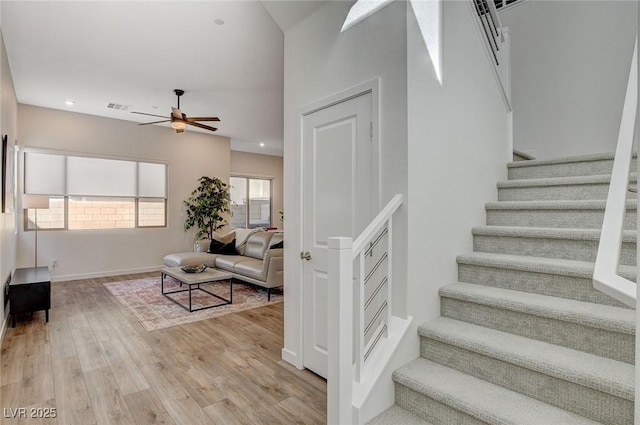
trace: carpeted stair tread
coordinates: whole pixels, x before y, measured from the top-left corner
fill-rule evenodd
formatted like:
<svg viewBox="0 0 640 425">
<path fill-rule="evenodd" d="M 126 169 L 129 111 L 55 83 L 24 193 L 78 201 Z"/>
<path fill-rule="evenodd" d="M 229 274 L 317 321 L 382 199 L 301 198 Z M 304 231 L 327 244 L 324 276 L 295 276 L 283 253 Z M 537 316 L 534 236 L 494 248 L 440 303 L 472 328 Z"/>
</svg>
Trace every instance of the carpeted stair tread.
<svg viewBox="0 0 640 425">
<path fill-rule="evenodd" d="M 441 287 L 439 291 L 441 297 L 446 297 L 468 302 L 549 318 L 615 332 L 631 335 L 635 335 L 635 312 L 629 309 L 579 301 L 574 300 L 505 289 L 481 285 L 458 282 Z"/>
<path fill-rule="evenodd" d="M 610 152 L 608 153 L 601 153 L 567 157 L 562 157 L 550 159 L 539 159 L 524 161 L 511 162 L 507 163 L 507 168 L 523 168 L 543 165 L 566 164 L 571 163 L 584 162 L 608 160 L 613 160 L 616 153 Z"/>
<path fill-rule="evenodd" d="M 415 415 L 407 410 L 396 405 L 394 405 L 368 422 L 367 425 L 430 425 L 432 424 Z"/>
<path fill-rule="evenodd" d="M 497 236 L 511 237 L 532 238 L 563 239 L 568 239 L 588 241 L 599 241 L 601 232 L 601 229 L 582 229 L 526 227 L 508 226 L 479 226 L 472 228 L 472 235 Z M 636 236 L 637 232 L 634 230 L 623 230 L 623 242 L 636 242 Z"/>
<path fill-rule="evenodd" d="M 525 256 L 479 252 L 473 252 L 471 253 L 461 254 L 457 256 L 457 263 L 489 267 L 505 268 L 515 270 L 553 274 L 575 277 L 588 278 L 592 278 L 594 266 L 594 262 L 587 262 L 552 258 Z M 621 265 L 618 270 L 619 275 L 628 279 L 635 280 L 636 276 L 636 267 Z"/>
<path fill-rule="evenodd" d="M 541 200 L 537 201 L 510 201 L 490 202 L 485 205 L 485 210 L 604 210 L 606 206 L 606 200 Z M 637 199 L 627 199 L 627 209 L 637 209 Z"/>
<path fill-rule="evenodd" d="M 393 374 L 395 382 L 412 390 L 469 415 L 489 424 L 507 424 L 530 425 L 550 424 L 575 425 L 594 425 L 598 423 L 585 418 L 517 393 L 489 383 L 427 360 L 423 358 L 419 358 L 397 370 Z"/>
<path fill-rule="evenodd" d="M 581 176 L 557 177 L 545 178 L 523 179 L 502 181 L 497 183 L 497 188 L 540 187 L 574 185 L 610 184 L 611 174 L 599 174 L 601 175 Z M 631 182 L 637 182 L 637 173 L 635 173 L 630 173 L 629 180 Z"/>
<path fill-rule="evenodd" d="M 544 342 L 444 317 L 440 317 L 420 325 L 418 331 L 420 336 L 432 339 L 470 351 L 542 373 L 632 401 L 634 397 L 634 366 L 629 364 Z"/>
</svg>

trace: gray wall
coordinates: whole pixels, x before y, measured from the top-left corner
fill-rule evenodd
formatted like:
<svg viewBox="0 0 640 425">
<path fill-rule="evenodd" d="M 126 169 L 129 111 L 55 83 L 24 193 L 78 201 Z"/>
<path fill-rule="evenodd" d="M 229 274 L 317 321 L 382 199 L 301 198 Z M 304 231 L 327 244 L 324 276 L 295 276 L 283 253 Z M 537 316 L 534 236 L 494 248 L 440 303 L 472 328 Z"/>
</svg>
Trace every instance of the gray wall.
<svg viewBox="0 0 640 425">
<path fill-rule="evenodd" d="M 502 24 L 510 29 L 512 40 L 512 96 L 514 131 L 514 148 L 531 154 L 540 159 L 614 151 L 616 144 L 637 25 L 636 1 L 608 1 L 527 0 L 500 13 Z"/>
</svg>

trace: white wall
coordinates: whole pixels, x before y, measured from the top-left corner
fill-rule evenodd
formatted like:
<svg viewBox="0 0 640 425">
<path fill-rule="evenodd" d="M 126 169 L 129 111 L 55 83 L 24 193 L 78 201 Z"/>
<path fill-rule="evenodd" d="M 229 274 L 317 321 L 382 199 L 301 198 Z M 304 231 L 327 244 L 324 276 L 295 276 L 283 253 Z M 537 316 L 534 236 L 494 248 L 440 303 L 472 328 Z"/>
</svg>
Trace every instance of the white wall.
<svg viewBox="0 0 640 425">
<path fill-rule="evenodd" d="M 502 24 L 510 28 L 512 39 L 512 93 L 514 116 L 514 148 L 532 154 L 539 159 L 614 151 L 616 144 L 637 25 L 636 1 L 554 1 L 528 0 L 499 13 Z"/>
<path fill-rule="evenodd" d="M 498 90 L 486 52 L 482 46 L 468 1 L 443 1 L 443 55 L 442 86 L 437 80 L 414 16 L 409 8 L 407 27 L 408 87 L 409 229 L 409 286 L 408 291 L 409 311 L 414 317 L 416 326 L 440 314 L 438 290 L 441 286 L 457 281 L 456 255 L 472 250 L 471 227 L 485 224 L 484 203 L 497 200 L 496 181 L 506 178 L 507 136 L 507 110 Z"/>
<path fill-rule="evenodd" d="M 301 266 L 298 252 L 302 251 L 299 214 L 301 210 L 300 187 L 301 178 L 299 125 L 303 108 L 329 97 L 377 78 L 380 82 L 380 125 L 379 132 L 382 181 L 381 194 L 382 207 L 397 193 L 406 194 L 407 153 L 406 148 L 406 15 L 404 2 L 396 2 L 342 34 L 340 30 L 352 2 L 328 2 L 306 19 L 285 33 L 284 155 L 286 228 L 287 232 L 285 258 L 285 342 L 283 358 L 300 367 L 302 346 L 301 321 Z M 400 274 L 399 282 L 405 281 L 406 265 L 406 243 L 396 247 L 394 268 Z M 394 230 L 401 241 L 406 241 L 406 209 L 402 209 L 394 223 Z M 399 297 L 404 302 L 406 293 Z"/>
<path fill-rule="evenodd" d="M 7 134 L 9 145 L 14 146 L 17 138 L 17 102 L 11 73 L 1 32 L 0 33 L 0 59 L 1 63 L 0 70 L 0 136 Z M 0 214 L 0 294 L 0 335 L 4 335 L 4 330 L 7 323 L 6 316 L 8 312 L 4 311 L 4 286 L 7 280 L 15 268 L 17 239 L 15 233 L 15 215 L 13 212 Z M 6 184 L 0 178 L 0 184 Z"/>
<path fill-rule="evenodd" d="M 179 135 L 169 128 L 154 126 L 139 126 L 131 122 L 21 104 L 18 108 L 19 122 L 19 140 L 21 147 L 32 147 L 97 154 L 166 161 L 168 165 L 168 199 L 167 214 L 168 224 L 167 228 L 57 231 L 38 231 L 38 254 L 39 264 L 50 265 L 53 259 L 58 260 L 59 267 L 52 271 L 52 279 L 63 280 L 96 276 L 114 275 L 156 269 L 162 264 L 162 259 L 167 253 L 192 249 L 194 232 L 186 233 L 183 229 L 184 211 L 182 202 L 197 185 L 197 180 L 202 176 L 217 177 L 228 183 L 230 168 L 230 143 L 229 138 L 188 131 Z M 18 266 L 32 266 L 34 257 L 34 232 L 23 232 L 21 223 L 19 235 Z"/>
</svg>

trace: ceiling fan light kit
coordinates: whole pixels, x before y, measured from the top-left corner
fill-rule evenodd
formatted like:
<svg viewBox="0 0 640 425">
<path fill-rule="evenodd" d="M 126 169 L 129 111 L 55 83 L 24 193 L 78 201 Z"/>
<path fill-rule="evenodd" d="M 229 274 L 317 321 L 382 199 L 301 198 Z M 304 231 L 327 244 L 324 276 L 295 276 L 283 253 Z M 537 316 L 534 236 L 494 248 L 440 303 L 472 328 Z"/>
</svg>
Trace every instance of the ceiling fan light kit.
<svg viewBox="0 0 640 425">
<path fill-rule="evenodd" d="M 160 123 L 170 122 L 170 126 L 176 130 L 176 133 L 180 133 L 184 132 L 187 125 L 190 125 L 211 131 L 216 131 L 217 128 L 202 124 L 196 121 L 220 121 L 218 117 L 200 117 L 190 118 L 180 110 L 180 97 L 184 94 L 184 90 L 180 89 L 173 89 L 177 97 L 177 108 L 171 108 L 173 113 L 168 117 L 140 112 L 132 112 L 132 113 L 162 118 L 167 118 L 164 120 L 145 123 L 141 123 L 138 125 L 148 125 Z"/>
</svg>

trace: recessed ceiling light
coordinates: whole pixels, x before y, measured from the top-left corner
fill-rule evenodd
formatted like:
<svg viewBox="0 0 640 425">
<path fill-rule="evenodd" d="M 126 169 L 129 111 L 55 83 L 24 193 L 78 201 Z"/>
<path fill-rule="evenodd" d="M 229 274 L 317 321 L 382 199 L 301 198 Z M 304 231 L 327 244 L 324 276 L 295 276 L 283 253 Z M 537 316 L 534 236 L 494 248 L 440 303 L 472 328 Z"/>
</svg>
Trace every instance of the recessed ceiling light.
<svg viewBox="0 0 640 425">
<path fill-rule="evenodd" d="M 72 106 L 76 103 L 75 102 L 71 100 L 67 100 L 66 102 L 65 100 L 65 104 L 68 106 Z"/>
<path fill-rule="evenodd" d="M 215 24 L 219 25 L 223 25 L 225 23 L 224 20 L 220 19 L 217 19 L 213 22 L 215 22 Z"/>
<path fill-rule="evenodd" d="M 265 145 L 266 144 L 262 142 L 260 143 L 259 144 L 260 147 L 264 147 Z"/>
</svg>

